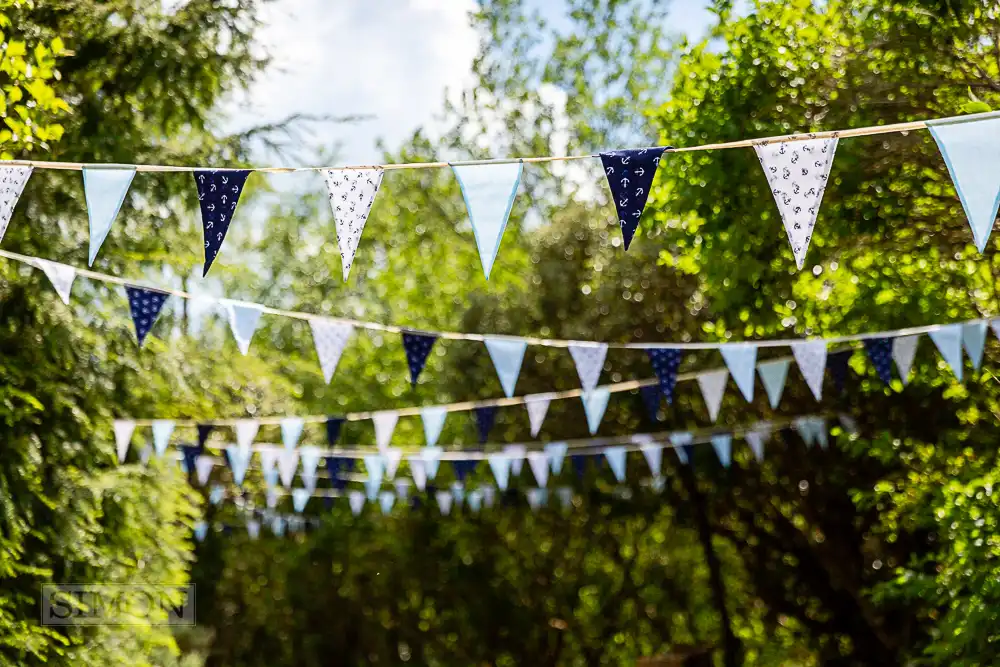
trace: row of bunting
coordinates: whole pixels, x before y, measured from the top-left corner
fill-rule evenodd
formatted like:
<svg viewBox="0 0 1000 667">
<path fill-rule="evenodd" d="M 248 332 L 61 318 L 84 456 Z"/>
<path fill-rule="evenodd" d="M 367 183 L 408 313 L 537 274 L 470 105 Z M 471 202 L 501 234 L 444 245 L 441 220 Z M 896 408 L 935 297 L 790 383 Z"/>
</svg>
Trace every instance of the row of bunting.
<svg viewBox="0 0 1000 667">
<path fill-rule="evenodd" d="M 993 156 L 1000 155 L 1000 117 L 993 113 L 969 118 L 950 118 L 926 123 L 944 158 L 967 216 L 977 249 L 984 251 L 1000 206 L 1000 172 Z M 830 137 L 761 144 L 754 147 L 779 211 L 798 269 L 803 268 L 839 139 Z M 451 165 L 461 189 L 486 278 L 490 275 L 522 175 L 522 161 Z M 332 169 L 324 171 L 342 262 L 343 275 L 346 282 L 368 217 L 383 179 L 383 167 L 360 169 Z M 599 154 L 617 212 L 626 251 L 632 241 L 666 147 L 618 150 Z M 193 171 L 201 210 L 204 236 L 203 276 L 207 274 L 222 247 L 250 172 L 249 168 Z M 90 228 L 89 263 L 93 263 L 120 210 L 136 172 L 135 166 L 121 165 L 84 166 L 83 178 Z M 31 174 L 32 166 L 0 166 L 0 240 L 4 234 L 18 199 Z"/>
</svg>

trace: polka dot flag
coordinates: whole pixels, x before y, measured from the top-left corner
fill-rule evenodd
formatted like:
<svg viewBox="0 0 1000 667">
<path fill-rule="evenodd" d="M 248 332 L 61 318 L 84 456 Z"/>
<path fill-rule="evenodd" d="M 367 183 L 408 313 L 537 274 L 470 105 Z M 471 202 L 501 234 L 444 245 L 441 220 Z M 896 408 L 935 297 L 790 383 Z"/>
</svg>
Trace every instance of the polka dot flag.
<svg viewBox="0 0 1000 667">
<path fill-rule="evenodd" d="M 142 346 L 145 338 L 156 321 L 169 295 L 165 293 L 131 286 L 125 287 L 129 303 L 131 314 L 135 329 L 138 345 Z"/>
<path fill-rule="evenodd" d="M 864 346 L 880 378 L 887 384 L 891 383 L 892 375 L 891 371 L 892 361 L 892 341 L 888 338 L 873 338 L 864 340 Z"/>
<path fill-rule="evenodd" d="M 419 376 L 423 369 L 430 352 L 437 338 L 436 336 L 410 333 L 402 333 L 402 340 L 410 373 L 411 384 L 415 386 Z"/>
<path fill-rule="evenodd" d="M 681 349 L 665 348 L 649 348 L 647 352 L 654 370 L 660 382 L 660 390 L 668 403 L 672 403 L 672 394 L 677 378 L 677 374 L 682 357 Z"/>
</svg>

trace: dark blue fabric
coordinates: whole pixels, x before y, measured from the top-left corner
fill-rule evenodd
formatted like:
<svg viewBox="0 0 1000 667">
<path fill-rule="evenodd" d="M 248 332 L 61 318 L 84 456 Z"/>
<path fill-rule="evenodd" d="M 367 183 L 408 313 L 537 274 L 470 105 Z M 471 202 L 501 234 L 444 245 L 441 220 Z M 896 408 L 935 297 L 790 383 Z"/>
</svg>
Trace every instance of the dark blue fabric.
<svg viewBox="0 0 1000 667">
<path fill-rule="evenodd" d="M 341 417 L 329 417 L 326 422 L 326 430 L 328 443 L 331 447 L 335 446 L 339 439 L 342 426 L 345 420 Z"/>
<path fill-rule="evenodd" d="M 188 475 L 189 481 L 195 473 L 196 469 L 196 461 L 203 451 L 203 447 L 190 445 L 182 445 L 180 448 Z"/>
<path fill-rule="evenodd" d="M 659 415 L 660 399 L 660 389 L 658 385 L 640 387 L 640 395 L 648 417 L 651 422 L 656 422 L 660 421 Z"/>
<path fill-rule="evenodd" d="M 486 443 L 490 433 L 495 423 L 497 408 L 493 406 L 475 408 L 474 413 L 480 445 Z"/>
<path fill-rule="evenodd" d="M 205 256 L 203 276 L 207 274 L 219 251 L 226 235 L 250 170 L 198 170 L 194 172 L 203 221 Z"/>
<path fill-rule="evenodd" d="M 587 462 L 589 457 L 585 455 L 573 455 L 569 457 L 576 473 L 579 478 L 583 478 L 585 475 Z"/>
<path fill-rule="evenodd" d="M 341 490 L 346 489 L 347 481 L 340 476 L 349 472 L 353 469 L 354 459 L 334 456 L 330 456 L 326 458 L 326 465 L 331 481 L 331 488 Z"/>
<path fill-rule="evenodd" d="M 199 448 L 203 449 L 210 434 L 214 430 L 214 426 L 210 424 L 197 424 L 198 444 Z"/>
<path fill-rule="evenodd" d="M 402 340 L 410 373 L 411 384 L 415 386 L 418 378 L 423 369 L 430 352 L 437 338 L 436 336 L 410 333 L 402 333 Z"/>
<path fill-rule="evenodd" d="M 478 464 L 478 460 L 454 460 L 452 465 L 455 476 L 458 481 L 464 483 L 467 476 L 473 473 Z"/>
<path fill-rule="evenodd" d="M 324 496 L 323 498 L 325 509 L 329 511 L 333 509 L 334 505 L 335 497 L 331 496 Z"/>
<path fill-rule="evenodd" d="M 139 348 L 143 345 L 144 339 L 156 321 L 169 295 L 162 292 L 131 286 L 125 287 L 129 303 L 131 314 L 135 329 Z"/>
<path fill-rule="evenodd" d="M 677 374 L 682 358 L 682 350 L 673 348 L 649 348 L 647 352 L 654 370 L 660 383 L 659 387 L 661 393 L 666 399 L 668 404 L 672 404 L 673 391 L 677 378 Z"/>
<path fill-rule="evenodd" d="M 681 448 L 684 452 L 686 461 L 688 465 L 693 465 L 694 447 L 693 445 L 682 445 Z"/>
<path fill-rule="evenodd" d="M 828 355 L 827 362 L 827 367 L 836 388 L 839 392 L 843 392 L 848 370 L 848 363 L 853 351 L 851 350 L 845 350 L 843 351 Z"/>
<path fill-rule="evenodd" d="M 650 191 L 664 148 L 642 148 L 599 153 L 617 211 L 625 248 L 628 249 L 636 230 Z"/>
<path fill-rule="evenodd" d="M 892 367 L 892 340 L 887 338 L 864 339 L 864 346 L 879 376 L 885 384 L 890 384 L 892 377 L 891 369 Z"/>
</svg>

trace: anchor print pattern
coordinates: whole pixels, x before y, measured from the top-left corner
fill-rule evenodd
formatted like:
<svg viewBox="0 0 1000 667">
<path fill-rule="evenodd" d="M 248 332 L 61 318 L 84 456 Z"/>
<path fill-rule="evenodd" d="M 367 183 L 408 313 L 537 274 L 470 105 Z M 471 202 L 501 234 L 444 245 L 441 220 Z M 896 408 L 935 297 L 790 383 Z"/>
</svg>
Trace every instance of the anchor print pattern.
<svg viewBox="0 0 1000 667">
<path fill-rule="evenodd" d="M 384 173 L 380 167 L 373 169 L 356 169 L 326 170 L 325 177 L 328 189 L 331 208 L 333 212 L 338 243 L 342 259 L 343 279 L 347 281 L 366 221 L 379 189 Z"/>
<path fill-rule="evenodd" d="M 202 215 L 205 249 L 205 259 L 203 275 L 207 275 L 220 249 L 230 225 L 250 170 L 201 170 L 194 172 Z"/>
<path fill-rule="evenodd" d="M 32 172 L 32 167 L 19 167 L 0 167 L 0 239 L 3 238 L 17 202 Z"/>
<path fill-rule="evenodd" d="M 664 148 L 642 148 L 600 153 L 605 173 L 615 204 L 623 236 L 624 248 L 628 249 L 636 230 L 647 200 Z"/>
<path fill-rule="evenodd" d="M 145 338 L 156 321 L 169 295 L 161 292 L 130 286 L 125 286 L 139 347 L 142 347 Z"/>
</svg>

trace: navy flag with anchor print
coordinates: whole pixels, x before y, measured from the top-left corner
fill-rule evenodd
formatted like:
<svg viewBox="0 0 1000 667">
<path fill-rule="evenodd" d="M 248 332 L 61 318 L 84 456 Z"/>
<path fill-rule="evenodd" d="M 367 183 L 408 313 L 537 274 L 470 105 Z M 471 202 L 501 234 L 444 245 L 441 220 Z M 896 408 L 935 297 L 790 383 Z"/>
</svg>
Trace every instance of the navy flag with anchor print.
<svg viewBox="0 0 1000 667">
<path fill-rule="evenodd" d="M 251 170 L 199 170 L 194 172 L 202 215 L 205 247 L 205 257 L 203 276 L 207 275 L 220 249 L 228 230 L 246 181 Z"/>
<path fill-rule="evenodd" d="M 623 236 L 624 248 L 628 249 L 636 230 L 647 200 L 664 148 L 650 148 L 630 149 L 600 153 L 606 177 L 614 199 Z"/>
</svg>

